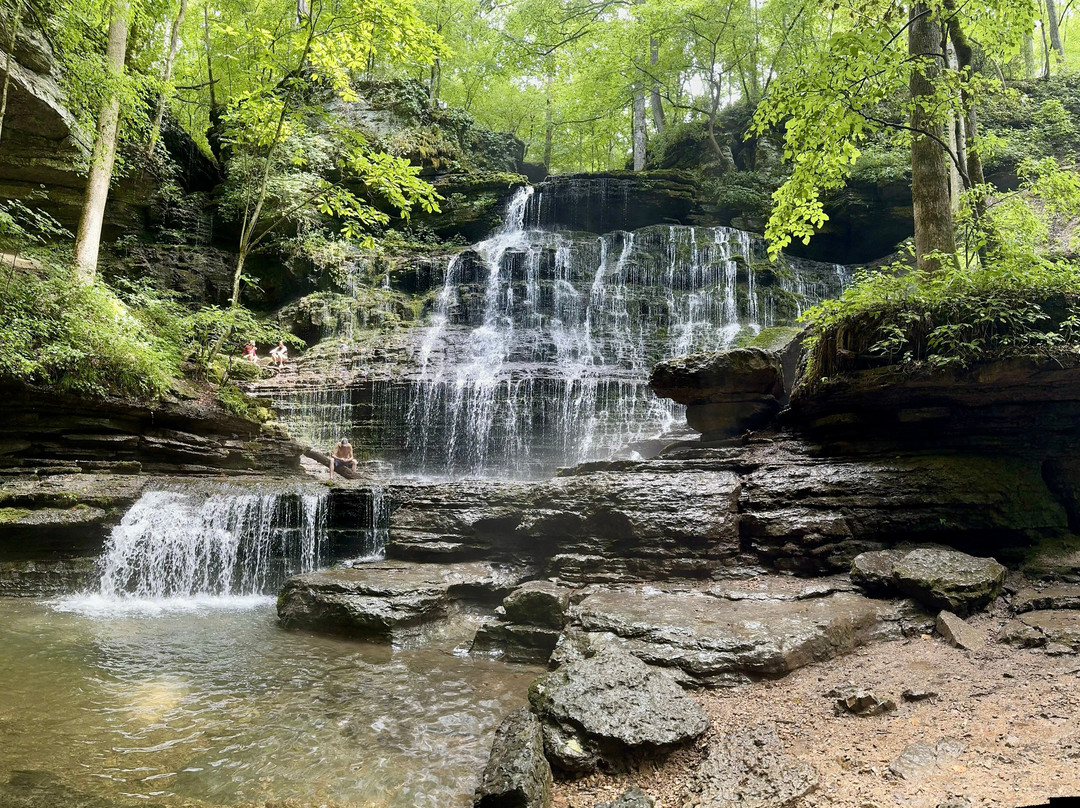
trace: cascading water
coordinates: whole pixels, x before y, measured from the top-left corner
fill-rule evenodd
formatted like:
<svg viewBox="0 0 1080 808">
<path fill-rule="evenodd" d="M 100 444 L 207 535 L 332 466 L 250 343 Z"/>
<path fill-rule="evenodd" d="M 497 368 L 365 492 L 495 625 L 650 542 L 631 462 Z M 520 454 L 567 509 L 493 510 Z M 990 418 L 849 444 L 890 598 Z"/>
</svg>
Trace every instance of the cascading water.
<svg viewBox="0 0 1080 808">
<path fill-rule="evenodd" d="M 191 601 L 228 598 L 249 598 L 273 593 L 288 575 L 312 571 L 326 561 L 327 494 L 323 492 L 252 493 L 224 490 L 213 492 L 180 489 L 145 492 L 114 528 L 99 561 L 100 586 L 94 600 L 99 603 L 129 604 Z"/>
<path fill-rule="evenodd" d="M 392 461 L 399 473 L 441 477 L 544 477 L 560 466 L 615 456 L 631 456 L 635 444 L 663 435 L 679 421 L 680 410 L 669 401 L 657 399 L 647 387 L 648 372 L 657 361 L 687 353 L 731 348 L 747 333 L 789 322 L 807 306 L 840 293 L 846 281 L 846 269 L 787 258 L 770 264 L 762 241 L 734 228 L 657 225 L 596 235 L 543 228 L 547 216 L 558 218 L 557 201 L 526 186 L 509 201 L 504 223 L 491 237 L 454 256 L 446 265 L 441 284 L 431 290 L 431 308 L 425 324 L 387 337 L 385 366 L 376 361 L 348 386 L 272 392 L 277 409 L 294 434 L 326 446 L 345 433 L 371 455 Z M 591 211 L 590 195 L 580 197 Z"/>
</svg>

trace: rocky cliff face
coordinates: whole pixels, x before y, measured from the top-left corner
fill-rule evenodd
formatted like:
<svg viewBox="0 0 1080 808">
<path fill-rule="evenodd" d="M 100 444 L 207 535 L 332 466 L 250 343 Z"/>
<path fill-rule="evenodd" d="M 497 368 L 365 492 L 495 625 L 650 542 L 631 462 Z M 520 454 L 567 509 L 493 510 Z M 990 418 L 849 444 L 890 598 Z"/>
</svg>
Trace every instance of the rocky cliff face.
<svg viewBox="0 0 1080 808">
<path fill-rule="evenodd" d="M 229 414 L 214 406 L 179 400 L 151 405 L 114 400 L 85 400 L 48 391 L 6 387 L 0 405 L 0 470 L 15 475 L 95 472 L 137 474 L 141 472 L 179 474 L 277 474 L 298 472 L 301 447 L 274 425 L 268 426 Z"/>
<path fill-rule="evenodd" d="M 34 199 L 34 203 L 74 233 L 81 212 L 86 166 L 94 134 L 81 128 L 66 99 L 62 84 L 62 69 L 47 38 L 24 22 L 18 30 L 12 55 L 11 76 L 0 154 L 0 198 Z M 156 200 L 161 166 L 154 168 L 137 159 L 138 168 L 114 180 L 104 223 L 105 239 L 111 240 L 128 233 L 141 233 L 162 215 Z M 163 140 L 179 185 L 188 190 L 207 190 L 218 181 L 217 170 L 174 121 L 169 120 L 163 128 Z M 9 58 L 5 49 L 9 44 L 12 8 L 6 5 L 0 12 L 0 82 Z M 43 185 L 48 190 L 41 199 Z"/>
</svg>

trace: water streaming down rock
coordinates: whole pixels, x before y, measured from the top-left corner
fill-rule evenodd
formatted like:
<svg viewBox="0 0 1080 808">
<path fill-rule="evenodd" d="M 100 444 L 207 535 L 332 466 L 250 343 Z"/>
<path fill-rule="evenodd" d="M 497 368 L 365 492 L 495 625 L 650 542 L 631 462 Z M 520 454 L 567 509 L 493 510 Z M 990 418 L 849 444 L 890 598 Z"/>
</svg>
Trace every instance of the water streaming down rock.
<svg viewBox="0 0 1080 808">
<path fill-rule="evenodd" d="M 100 595 L 107 600 L 147 600 L 260 595 L 274 592 L 288 575 L 314 570 L 326 561 L 327 494 L 322 492 L 253 493 L 221 490 L 209 493 L 194 489 L 148 491 L 135 503 L 112 533 L 99 563 L 101 571 Z"/>
<path fill-rule="evenodd" d="M 790 322 L 805 306 L 839 293 L 847 279 L 845 268 L 792 259 L 769 263 L 762 241 L 735 228 L 658 225 L 598 234 L 550 229 L 546 223 L 596 219 L 592 196 L 582 192 L 583 215 L 571 215 L 528 186 L 510 200 L 504 225 L 491 237 L 456 255 L 446 266 L 441 285 L 434 290 L 426 325 L 386 339 L 384 366 L 373 360 L 348 386 L 274 392 L 275 404 L 292 430 L 325 445 L 349 422 L 352 441 L 375 456 L 394 461 L 399 472 L 441 476 L 543 477 L 559 466 L 633 452 L 634 445 L 663 434 L 679 421 L 680 412 L 670 402 L 657 400 L 645 385 L 650 368 L 660 360 L 682 354 L 733 347 L 745 332 Z"/>
</svg>

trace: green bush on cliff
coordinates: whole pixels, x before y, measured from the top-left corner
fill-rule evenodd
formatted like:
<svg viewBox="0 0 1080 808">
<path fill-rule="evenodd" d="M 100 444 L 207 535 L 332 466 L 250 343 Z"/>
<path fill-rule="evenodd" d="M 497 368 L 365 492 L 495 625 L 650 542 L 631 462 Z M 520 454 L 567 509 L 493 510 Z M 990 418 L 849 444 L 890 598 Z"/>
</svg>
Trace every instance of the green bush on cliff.
<svg viewBox="0 0 1080 808">
<path fill-rule="evenodd" d="M 949 269 L 936 273 L 913 271 L 902 262 L 875 274 L 865 274 L 837 300 L 826 301 L 804 314 L 815 335 L 808 342 L 810 356 L 807 377 L 811 382 L 845 371 L 883 365 L 924 362 L 934 366 L 966 366 L 981 361 L 1024 355 L 1050 355 L 1058 350 L 1080 350 L 1080 265 L 1031 257 L 1027 262 L 987 269 Z"/>
<path fill-rule="evenodd" d="M 92 396 L 116 395 L 137 398 L 151 398 L 167 390 L 179 363 L 175 352 L 137 314 L 101 282 L 88 285 L 77 283 L 68 270 L 45 268 L 34 270 L 6 267 L 0 281 L 0 377 Z"/>
</svg>

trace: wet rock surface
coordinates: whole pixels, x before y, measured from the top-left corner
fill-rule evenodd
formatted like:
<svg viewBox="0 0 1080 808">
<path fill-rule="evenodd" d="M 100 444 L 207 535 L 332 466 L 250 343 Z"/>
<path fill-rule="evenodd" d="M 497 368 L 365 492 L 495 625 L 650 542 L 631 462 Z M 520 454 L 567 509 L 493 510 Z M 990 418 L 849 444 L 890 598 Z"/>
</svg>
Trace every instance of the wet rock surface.
<svg viewBox="0 0 1080 808">
<path fill-rule="evenodd" d="M 526 708 L 522 707 L 507 716 L 497 730 L 490 754 L 473 802 L 474 808 L 548 808 L 551 802 L 552 773 L 544 752 L 543 736 L 539 720 Z"/>
<path fill-rule="evenodd" d="M 460 599 L 497 601 L 524 578 L 522 570 L 480 562 L 441 565 L 404 562 L 375 562 L 351 569 L 335 570 L 296 576 L 287 580 L 278 598 L 278 617 L 283 626 L 351 636 L 390 639 L 397 631 L 444 616 L 452 603 Z"/>
<path fill-rule="evenodd" d="M 1007 569 L 992 558 L 979 558 L 957 551 L 934 546 L 903 551 L 895 550 L 871 552 L 856 557 L 852 563 L 852 580 L 865 586 L 870 591 L 883 594 L 908 595 L 929 607 L 948 610 L 960 616 L 967 616 L 986 606 L 999 594 L 1005 582 Z"/>
<path fill-rule="evenodd" d="M 554 765 L 567 772 L 588 772 L 600 767 L 617 769 L 629 755 L 642 752 L 654 753 L 668 750 L 698 738 L 708 727 L 707 719 L 695 700 L 684 692 L 670 677 L 629 654 L 618 652 L 607 652 L 565 666 L 535 681 L 529 691 L 530 706 L 543 725 L 545 752 Z"/>
<path fill-rule="evenodd" d="M 517 588 L 504 599 L 503 604 L 508 621 L 521 624 L 557 629 L 561 629 L 566 623 L 571 591 L 548 581 L 530 581 Z"/>
<path fill-rule="evenodd" d="M 796 804 L 799 800 L 817 789 L 819 778 L 813 767 L 786 753 L 773 725 L 757 724 L 722 736 L 714 742 L 707 757 L 694 772 L 687 789 L 702 808 L 725 808 L 736 805 L 748 808 L 780 808 Z"/>
</svg>

